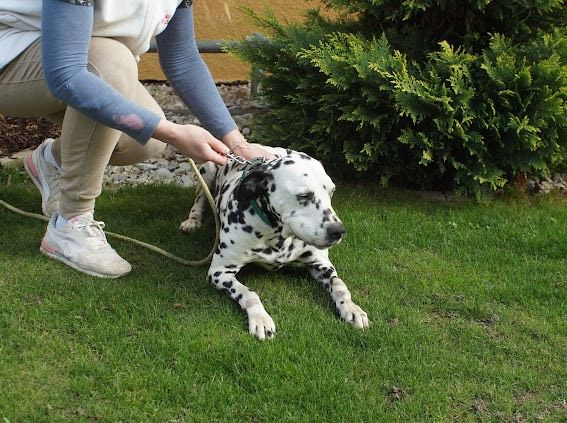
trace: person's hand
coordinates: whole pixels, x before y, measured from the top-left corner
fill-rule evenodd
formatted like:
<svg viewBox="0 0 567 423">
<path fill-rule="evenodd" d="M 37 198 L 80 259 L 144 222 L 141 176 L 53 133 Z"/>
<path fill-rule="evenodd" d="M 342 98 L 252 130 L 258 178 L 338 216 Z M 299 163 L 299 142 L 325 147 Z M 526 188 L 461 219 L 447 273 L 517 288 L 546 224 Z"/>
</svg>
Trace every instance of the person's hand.
<svg viewBox="0 0 567 423">
<path fill-rule="evenodd" d="M 206 130 L 198 126 L 192 125 L 179 125 L 163 119 L 157 126 L 153 136 L 157 139 L 169 143 L 198 163 L 202 163 L 207 161 L 211 161 L 219 165 L 224 165 L 227 161 L 226 154 L 230 153 L 230 149 Z"/>
<path fill-rule="evenodd" d="M 264 148 L 259 144 L 249 144 L 239 131 L 235 129 L 223 137 L 222 141 L 230 148 L 232 153 L 247 160 L 252 160 L 259 157 L 264 157 L 269 160 L 275 159 L 277 157 Z"/>
<path fill-rule="evenodd" d="M 234 154 L 243 158 L 247 160 L 252 160 L 259 157 L 264 157 L 269 160 L 275 159 L 277 157 L 265 149 L 259 144 L 253 144 L 246 142 L 244 142 L 239 144 L 231 150 Z"/>
</svg>

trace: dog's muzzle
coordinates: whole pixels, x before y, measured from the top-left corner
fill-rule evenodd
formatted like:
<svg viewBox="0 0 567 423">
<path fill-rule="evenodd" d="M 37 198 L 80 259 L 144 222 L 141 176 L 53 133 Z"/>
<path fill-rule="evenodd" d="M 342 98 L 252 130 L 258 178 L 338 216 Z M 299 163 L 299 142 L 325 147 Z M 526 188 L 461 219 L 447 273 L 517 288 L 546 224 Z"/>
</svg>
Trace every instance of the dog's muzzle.
<svg viewBox="0 0 567 423">
<path fill-rule="evenodd" d="M 340 241 L 346 231 L 345 226 L 340 222 L 334 222 L 336 223 L 331 223 L 327 225 L 326 230 L 326 239 L 331 245 L 336 243 Z"/>
</svg>

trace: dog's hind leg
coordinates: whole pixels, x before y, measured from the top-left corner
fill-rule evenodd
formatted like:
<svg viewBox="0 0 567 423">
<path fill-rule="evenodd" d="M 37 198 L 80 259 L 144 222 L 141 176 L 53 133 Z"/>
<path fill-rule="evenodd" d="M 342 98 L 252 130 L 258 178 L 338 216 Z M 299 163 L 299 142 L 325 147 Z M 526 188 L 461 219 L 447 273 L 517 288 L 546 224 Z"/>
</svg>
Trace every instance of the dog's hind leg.
<svg viewBox="0 0 567 423">
<path fill-rule="evenodd" d="M 180 228 L 183 232 L 190 232 L 200 227 L 201 226 L 204 213 L 207 207 L 207 200 L 201 184 L 197 184 L 196 197 L 187 219 L 181 223 Z M 215 183 L 218 167 L 211 162 L 208 162 L 200 166 L 200 173 L 204 180 L 208 188 L 212 191 Z"/>
</svg>

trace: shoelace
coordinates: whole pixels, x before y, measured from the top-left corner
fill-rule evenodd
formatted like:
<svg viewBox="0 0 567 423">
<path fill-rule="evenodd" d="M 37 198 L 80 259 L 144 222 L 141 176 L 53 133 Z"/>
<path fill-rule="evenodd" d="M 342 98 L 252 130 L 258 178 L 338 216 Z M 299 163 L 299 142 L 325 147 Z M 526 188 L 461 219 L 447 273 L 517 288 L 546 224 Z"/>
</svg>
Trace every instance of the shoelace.
<svg viewBox="0 0 567 423">
<path fill-rule="evenodd" d="M 78 219 L 75 221 L 71 221 L 72 226 L 78 230 L 81 231 L 87 235 L 87 239 L 89 243 L 93 248 L 98 249 L 105 247 L 109 245 L 106 238 L 104 231 L 105 224 L 101 221 L 91 220 L 86 219 Z"/>
</svg>

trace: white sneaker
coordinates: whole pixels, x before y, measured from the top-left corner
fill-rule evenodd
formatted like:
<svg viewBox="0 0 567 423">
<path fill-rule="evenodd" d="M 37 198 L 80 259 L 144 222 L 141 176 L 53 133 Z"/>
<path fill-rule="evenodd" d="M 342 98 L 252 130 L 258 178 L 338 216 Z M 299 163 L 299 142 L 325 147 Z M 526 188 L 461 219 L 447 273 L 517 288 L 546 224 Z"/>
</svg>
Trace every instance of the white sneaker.
<svg viewBox="0 0 567 423">
<path fill-rule="evenodd" d="M 103 230 L 104 223 L 93 220 L 93 214 L 89 212 L 72 218 L 60 228 L 56 228 L 57 213 L 53 214 L 48 224 L 47 230 L 41 244 L 40 251 L 46 255 L 62 262 L 81 272 L 94 276 L 105 278 L 117 278 L 127 274 L 131 271 L 131 265 L 121 257 L 117 253 L 108 243 Z"/>
<path fill-rule="evenodd" d="M 47 139 L 26 157 L 23 163 L 26 171 L 40 192 L 42 199 L 42 211 L 45 216 L 49 217 L 58 210 L 60 194 L 59 189 L 59 178 L 60 174 L 58 169 L 47 161 L 44 156 L 44 150 L 47 145 L 53 143 L 54 139 Z"/>
</svg>

